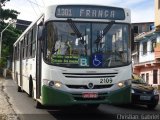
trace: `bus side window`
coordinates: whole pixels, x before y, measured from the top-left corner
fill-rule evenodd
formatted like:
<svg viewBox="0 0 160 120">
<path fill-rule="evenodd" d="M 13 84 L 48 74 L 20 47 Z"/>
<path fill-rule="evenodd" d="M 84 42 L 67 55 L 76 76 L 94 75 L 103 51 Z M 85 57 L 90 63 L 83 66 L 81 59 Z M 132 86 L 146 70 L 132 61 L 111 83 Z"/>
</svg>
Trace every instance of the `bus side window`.
<svg viewBox="0 0 160 120">
<path fill-rule="evenodd" d="M 30 52 L 30 58 L 32 58 L 32 49 L 33 37 L 33 28 L 31 31 L 31 35 L 30 46 L 30 50 L 29 48 Z"/>
<path fill-rule="evenodd" d="M 21 46 L 22 50 L 22 59 L 24 59 L 24 39 L 26 38 L 23 38 L 22 43 L 22 48 Z"/>
<path fill-rule="evenodd" d="M 28 56 L 28 38 L 29 34 L 27 34 L 26 37 L 26 42 L 25 43 L 26 47 L 25 48 L 26 50 L 25 53 L 26 51 L 25 55 L 26 53 L 25 57 L 27 60 Z"/>
<path fill-rule="evenodd" d="M 44 26 L 38 26 L 38 40 L 42 40 L 43 27 Z"/>
<path fill-rule="evenodd" d="M 32 32 L 31 30 L 28 34 L 28 58 L 32 57 L 31 56 L 31 43 L 32 39 L 31 41 L 32 37 Z"/>
<path fill-rule="evenodd" d="M 19 58 L 19 44 L 18 42 L 15 48 L 15 60 L 18 60 Z"/>
<path fill-rule="evenodd" d="M 24 36 L 23 45 L 23 59 L 25 59 L 25 49 L 26 51 L 25 47 L 26 43 L 25 45 L 26 41 L 26 36 Z"/>
<path fill-rule="evenodd" d="M 17 51 L 17 58 L 19 61 L 20 56 L 19 58 L 20 54 L 20 50 L 19 46 L 20 48 L 20 43 L 18 43 L 18 44 L 17 48 L 18 46 Z"/>
<path fill-rule="evenodd" d="M 21 42 L 21 48 L 22 52 L 21 50 L 20 53 L 23 59 L 23 45 L 24 37 Z"/>
<path fill-rule="evenodd" d="M 32 57 L 35 57 L 36 45 L 36 27 L 35 25 L 33 29 L 32 40 Z"/>
<path fill-rule="evenodd" d="M 24 41 L 24 53 L 23 57 L 25 60 L 26 56 L 26 36 L 25 34 Z"/>
<path fill-rule="evenodd" d="M 16 61 L 17 59 L 17 46 L 15 46 L 14 51 L 14 57 Z"/>
</svg>

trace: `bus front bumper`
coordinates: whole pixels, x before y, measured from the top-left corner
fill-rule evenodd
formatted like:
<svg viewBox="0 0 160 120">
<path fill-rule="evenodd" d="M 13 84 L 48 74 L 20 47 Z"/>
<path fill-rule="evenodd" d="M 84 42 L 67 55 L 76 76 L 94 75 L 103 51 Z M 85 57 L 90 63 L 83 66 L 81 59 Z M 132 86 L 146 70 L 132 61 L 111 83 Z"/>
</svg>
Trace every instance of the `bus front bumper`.
<svg viewBox="0 0 160 120">
<path fill-rule="evenodd" d="M 130 86 L 125 87 L 108 93 L 98 93 L 98 97 L 93 99 L 86 99 L 82 97 L 82 94 L 73 94 L 59 90 L 49 87 L 44 85 L 42 88 L 42 105 L 47 106 L 63 106 L 83 104 L 103 104 L 107 103 L 112 104 L 127 104 L 131 102 L 131 99 Z"/>
</svg>

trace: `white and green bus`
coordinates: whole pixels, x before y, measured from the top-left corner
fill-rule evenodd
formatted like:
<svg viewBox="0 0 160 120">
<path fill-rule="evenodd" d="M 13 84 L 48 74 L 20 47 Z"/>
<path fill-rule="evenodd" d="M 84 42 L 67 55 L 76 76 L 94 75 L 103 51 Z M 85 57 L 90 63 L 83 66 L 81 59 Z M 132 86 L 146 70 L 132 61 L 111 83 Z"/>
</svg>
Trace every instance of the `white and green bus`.
<svg viewBox="0 0 160 120">
<path fill-rule="evenodd" d="M 78 105 L 85 104 L 91 106 L 96 106 L 107 103 L 116 104 L 122 104 L 129 103 L 131 99 L 130 89 L 131 85 L 130 81 L 132 72 L 131 61 L 131 35 L 130 20 L 131 22 L 130 10 L 122 8 L 98 5 L 53 5 L 46 8 L 45 12 L 34 22 L 27 28 L 14 44 L 13 65 L 12 67 L 13 71 L 13 78 L 18 85 L 18 91 L 25 91 L 37 101 L 37 107 L 44 106 L 57 106 Z"/>
</svg>

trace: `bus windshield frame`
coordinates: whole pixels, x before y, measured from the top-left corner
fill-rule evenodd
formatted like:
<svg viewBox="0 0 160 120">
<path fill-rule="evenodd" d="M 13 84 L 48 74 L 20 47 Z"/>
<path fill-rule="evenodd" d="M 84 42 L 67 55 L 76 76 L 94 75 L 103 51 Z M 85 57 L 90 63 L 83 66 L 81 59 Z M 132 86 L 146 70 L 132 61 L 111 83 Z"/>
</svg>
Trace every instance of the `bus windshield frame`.
<svg viewBox="0 0 160 120">
<path fill-rule="evenodd" d="M 66 21 L 57 20 L 55 21 L 48 21 L 45 25 L 45 43 L 43 49 L 44 47 L 44 61 L 48 64 L 56 66 L 72 68 L 111 68 L 125 66 L 131 64 L 131 60 L 130 56 L 131 52 L 130 45 L 130 24 L 126 23 L 108 22 L 102 22 L 96 21 L 92 22 L 86 21 L 77 21 L 69 20 L 71 21 L 66 20 Z M 105 28 L 107 28 L 107 30 L 104 34 Z"/>
</svg>

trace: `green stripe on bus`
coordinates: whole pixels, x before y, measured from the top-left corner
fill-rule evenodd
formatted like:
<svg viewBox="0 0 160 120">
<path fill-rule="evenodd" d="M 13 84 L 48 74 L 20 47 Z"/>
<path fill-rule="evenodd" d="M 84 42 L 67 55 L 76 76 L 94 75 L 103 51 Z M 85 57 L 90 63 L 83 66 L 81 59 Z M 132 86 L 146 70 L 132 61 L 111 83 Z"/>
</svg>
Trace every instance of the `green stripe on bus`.
<svg viewBox="0 0 160 120">
<path fill-rule="evenodd" d="M 125 104 L 130 103 L 131 100 L 130 87 L 126 87 L 109 93 L 107 94 L 105 94 L 105 99 L 103 100 L 75 100 L 73 95 L 67 92 L 66 92 L 51 88 L 47 86 L 43 86 L 42 89 L 42 104 L 46 106 L 64 106 L 83 104 L 103 104 L 107 103 L 114 104 Z"/>
</svg>

